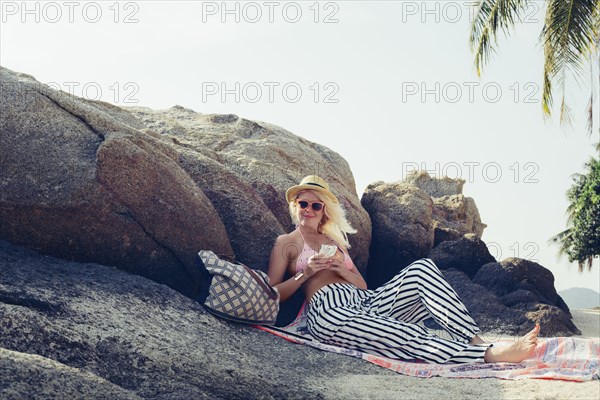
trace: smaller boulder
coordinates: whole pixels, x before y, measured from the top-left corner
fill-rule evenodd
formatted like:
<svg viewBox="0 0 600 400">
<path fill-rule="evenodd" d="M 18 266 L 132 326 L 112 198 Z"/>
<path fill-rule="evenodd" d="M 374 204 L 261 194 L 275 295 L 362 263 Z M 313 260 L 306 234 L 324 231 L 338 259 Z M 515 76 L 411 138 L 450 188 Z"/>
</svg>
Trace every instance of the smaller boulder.
<svg viewBox="0 0 600 400">
<path fill-rule="evenodd" d="M 538 298 L 538 302 L 553 305 L 558 305 L 558 295 L 554 286 L 554 277 L 551 271 L 544 267 L 534 262 L 528 260 L 517 258 L 508 258 L 499 262 L 483 265 L 473 278 L 473 281 L 486 287 L 500 297 L 517 290 L 526 290 L 531 292 Z"/>
<path fill-rule="evenodd" d="M 549 270 L 534 262 L 517 258 L 508 258 L 500 262 L 485 264 L 476 274 L 472 281 L 487 288 L 502 299 L 503 304 L 524 313 L 529 322 L 541 324 L 543 336 L 568 336 L 581 333 L 571 321 L 572 317 L 567 306 L 557 293 L 554 287 L 554 276 Z M 527 333 L 527 329 L 523 329 L 519 334 Z"/>
<path fill-rule="evenodd" d="M 570 317 L 570 314 L 563 312 L 559 307 L 539 303 L 534 306 L 533 310 L 526 312 L 525 315 L 529 320 L 535 323 L 539 323 L 541 327 L 540 335 L 545 336 L 562 336 L 581 335 L 581 331 L 575 326 Z"/>
<path fill-rule="evenodd" d="M 492 263 L 496 261 L 489 251 L 487 246 L 479 237 L 474 234 L 468 234 L 457 240 L 442 242 L 431 250 L 427 257 L 432 259 L 441 270 L 452 268 L 465 272 L 471 279 L 484 264 Z"/>
<path fill-rule="evenodd" d="M 520 289 L 506 295 L 501 298 L 502 303 L 508 307 L 512 307 L 516 305 L 523 304 L 537 303 L 538 299 L 536 295 L 531 292 L 527 290 Z"/>
<path fill-rule="evenodd" d="M 522 311 L 512 309 L 504 305 L 499 298 L 484 287 L 480 285 L 473 283 L 469 277 L 464 272 L 453 269 L 443 270 L 443 275 L 462 300 L 480 329 L 485 332 L 499 332 L 511 335 L 518 335 L 527 328 L 531 329 L 534 326 L 521 327 L 527 323 L 527 319 Z"/>
<path fill-rule="evenodd" d="M 571 320 L 569 313 L 565 313 L 558 307 L 537 302 L 537 298 L 533 293 L 522 290 L 518 290 L 500 298 L 484 287 L 472 281 L 464 272 L 453 269 L 443 270 L 443 275 L 459 296 L 482 331 L 488 333 L 483 340 L 494 341 L 494 337 L 489 337 L 489 332 L 521 336 L 529 332 L 538 322 L 541 327 L 541 336 L 547 337 L 581 335 L 581 333 Z"/>
</svg>

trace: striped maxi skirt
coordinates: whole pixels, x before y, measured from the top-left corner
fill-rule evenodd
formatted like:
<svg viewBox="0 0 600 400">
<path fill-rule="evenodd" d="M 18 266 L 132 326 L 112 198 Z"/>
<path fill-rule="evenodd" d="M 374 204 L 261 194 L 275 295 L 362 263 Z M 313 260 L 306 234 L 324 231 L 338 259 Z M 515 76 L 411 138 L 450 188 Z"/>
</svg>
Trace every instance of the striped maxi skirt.
<svg viewBox="0 0 600 400">
<path fill-rule="evenodd" d="M 464 305 L 431 259 L 420 259 L 406 267 L 387 283 L 374 290 L 362 290 L 351 284 L 337 283 L 326 285 L 314 294 L 309 303 L 307 327 L 312 336 L 324 343 L 357 350 L 367 353 L 402 360 L 420 359 L 430 363 L 475 363 L 484 361 L 484 353 L 491 344 L 475 345 L 468 343 L 480 331 Z M 448 339 L 437 336 L 418 324 L 431 316 L 449 335 Z"/>
</svg>

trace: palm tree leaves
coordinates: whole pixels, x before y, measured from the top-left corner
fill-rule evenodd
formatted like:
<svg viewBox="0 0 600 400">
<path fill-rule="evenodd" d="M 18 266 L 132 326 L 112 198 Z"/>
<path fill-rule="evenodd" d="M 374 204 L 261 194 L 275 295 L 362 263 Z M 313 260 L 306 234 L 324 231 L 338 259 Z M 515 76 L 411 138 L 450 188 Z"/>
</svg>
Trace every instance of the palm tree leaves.
<svg viewBox="0 0 600 400">
<path fill-rule="evenodd" d="M 529 0 L 481 0 L 481 2 L 472 24 L 470 38 L 471 47 L 475 54 L 475 64 L 478 75 L 481 75 L 482 68 L 488 61 L 492 52 L 494 51 L 494 46 L 497 42 L 497 34 L 500 28 L 506 34 L 508 34 L 508 29 L 513 26 L 518 22 L 520 12 L 526 8 Z"/>
<path fill-rule="evenodd" d="M 550 241 L 560 245 L 559 254 L 568 256 L 570 262 L 577 261 L 579 265 L 579 270 L 583 271 L 585 264 L 591 269 L 593 257 L 600 255 L 600 161 L 592 158 L 586 165 L 588 169 L 588 174 L 576 174 L 572 177 L 574 182 L 567 194 L 570 204 L 567 210 L 569 228 L 551 238 Z"/>
<path fill-rule="evenodd" d="M 565 99 L 565 87 L 567 76 L 572 74 L 576 79 L 581 78 L 583 66 L 593 54 L 597 56 L 600 32 L 600 0 L 546 0 L 545 24 L 539 37 L 544 47 L 544 69 L 542 103 L 544 115 L 551 115 L 553 104 L 553 95 L 554 83 L 558 84 L 561 93 L 560 112 L 561 123 L 570 123 L 572 118 L 571 111 Z M 507 34 L 509 29 L 520 21 L 520 16 L 528 7 L 532 0 L 480 0 L 480 5 L 471 27 L 470 43 L 475 56 L 475 67 L 480 76 L 482 68 L 488 61 L 496 43 L 499 30 Z M 589 110 L 593 108 L 593 90 L 592 88 L 591 104 L 588 108 L 588 121 L 590 121 Z"/>
<path fill-rule="evenodd" d="M 565 84 L 567 72 L 572 73 L 575 78 L 582 78 L 582 66 L 596 47 L 598 30 L 598 0 L 551 0 L 547 2 L 545 24 L 539 39 L 543 42 L 545 59 L 544 70 L 544 88 L 542 98 L 542 104 L 545 115 L 550 115 L 552 102 L 552 81 L 556 80 L 560 87 L 561 96 L 560 117 L 561 122 L 571 123 L 571 113 L 565 101 Z"/>
</svg>

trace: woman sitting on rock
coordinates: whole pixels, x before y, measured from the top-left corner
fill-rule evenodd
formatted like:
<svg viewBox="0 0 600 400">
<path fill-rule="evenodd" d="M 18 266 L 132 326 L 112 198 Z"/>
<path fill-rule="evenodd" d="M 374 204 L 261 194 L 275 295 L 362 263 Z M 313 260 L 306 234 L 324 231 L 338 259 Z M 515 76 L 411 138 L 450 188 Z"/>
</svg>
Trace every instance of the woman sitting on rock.
<svg viewBox="0 0 600 400">
<path fill-rule="evenodd" d="M 329 189 L 329 185 L 320 177 L 313 175 L 303 179 L 300 184 L 287 189 L 286 196 L 293 221 L 297 227 L 293 232 L 279 236 L 272 250 L 269 268 L 270 283 L 278 287 L 283 302 L 302 287 L 308 306 L 307 323 L 310 334 L 321 342 L 390 358 L 404 360 L 419 359 L 433 363 L 520 362 L 530 356 L 536 347 L 539 325 L 520 340 L 506 345 L 496 346 L 484 342 L 478 335 L 480 331 L 464 305 L 430 258 L 417 260 L 402 270 L 391 280 L 375 290 L 368 290 L 366 283 L 349 256 L 347 234 L 356 232 L 349 224 L 336 196 Z M 433 334 L 417 323 L 431 317 L 449 333 L 453 340 L 444 339 Z M 335 245 L 337 250 L 333 256 L 319 255 L 320 245 Z M 284 281 L 286 270 L 292 277 Z"/>
</svg>

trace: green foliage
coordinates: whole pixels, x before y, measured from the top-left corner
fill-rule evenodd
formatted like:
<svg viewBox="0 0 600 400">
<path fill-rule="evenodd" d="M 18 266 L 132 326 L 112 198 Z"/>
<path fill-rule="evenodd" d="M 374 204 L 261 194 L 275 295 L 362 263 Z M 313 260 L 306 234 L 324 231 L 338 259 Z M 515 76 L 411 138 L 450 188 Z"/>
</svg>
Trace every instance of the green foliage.
<svg viewBox="0 0 600 400">
<path fill-rule="evenodd" d="M 585 64 L 598 62 L 598 46 L 600 39 L 600 0 L 546 0 L 545 24 L 540 34 L 540 41 L 544 49 L 544 67 L 542 105 L 544 115 L 550 116 L 553 104 L 553 93 L 556 83 L 561 96 L 560 109 L 560 121 L 566 123 L 572 122 L 571 111 L 565 100 L 565 91 L 566 75 L 572 75 L 578 80 L 583 77 Z M 514 25 L 520 21 L 533 0 L 479 0 L 479 7 L 471 27 L 470 40 L 471 48 L 475 55 L 475 65 L 478 75 L 481 75 L 482 68 L 489 60 L 497 44 L 497 37 L 500 30 L 507 36 Z M 597 78 L 590 72 L 590 98 L 588 108 L 588 116 L 589 134 L 592 132 L 593 110 L 595 101 L 593 83 Z"/>
<path fill-rule="evenodd" d="M 553 237 L 550 241 L 560 244 L 560 254 L 566 254 L 571 262 L 577 261 L 579 265 L 579 270 L 582 271 L 586 263 L 591 269 L 593 257 L 600 256 L 600 161 L 593 158 L 585 165 L 590 171 L 586 174 L 576 174 L 573 179 L 574 183 L 567 193 L 570 205 L 567 211 L 569 228 Z"/>
</svg>

